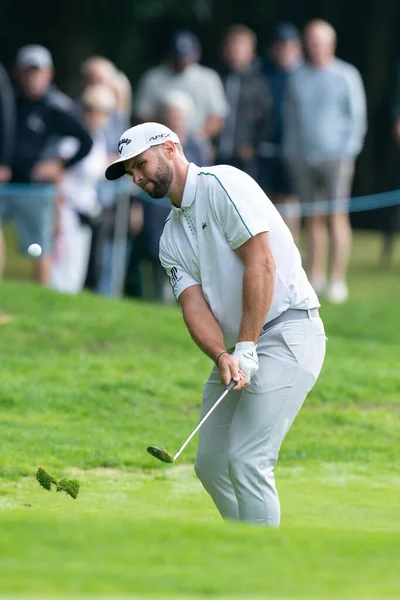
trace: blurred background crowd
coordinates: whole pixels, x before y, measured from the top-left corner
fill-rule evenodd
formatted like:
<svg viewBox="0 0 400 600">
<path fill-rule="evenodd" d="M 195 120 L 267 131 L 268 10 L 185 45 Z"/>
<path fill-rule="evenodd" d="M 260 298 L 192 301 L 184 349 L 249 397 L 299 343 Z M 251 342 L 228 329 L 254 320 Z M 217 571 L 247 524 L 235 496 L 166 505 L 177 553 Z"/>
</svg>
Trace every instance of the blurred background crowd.
<svg viewBox="0 0 400 600">
<path fill-rule="evenodd" d="M 85 288 L 99 294 L 143 297 L 143 262 L 150 273 L 152 297 L 161 302 L 173 302 L 166 279 L 158 261 L 158 243 L 169 208 L 168 200 L 154 201 L 127 179 L 118 183 L 104 181 L 105 166 L 114 159 L 120 134 L 134 124 L 146 121 L 159 121 L 177 132 L 188 160 L 200 165 L 229 164 L 250 173 L 278 208 L 298 242 L 301 236 L 304 266 L 319 296 L 337 304 L 348 299 L 347 272 L 351 250 L 352 224 L 349 213 L 349 199 L 353 191 L 356 161 L 363 149 L 369 128 L 368 98 L 361 73 L 354 64 L 337 56 L 337 32 L 329 21 L 313 18 L 300 27 L 289 21 L 276 21 L 270 29 L 266 45 L 261 45 L 254 29 L 240 22 L 227 25 L 221 33 L 217 61 L 203 61 L 202 38 L 189 28 L 173 28 L 164 43 L 162 60 L 142 71 L 134 81 L 106 56 L 89 54 L 80 64 L 74 80 L 74 92 L 67 95 L 57 81 L 53 54 L 45 44 L 31 43 L 20 46 L 7 67 L 0 64 L 0 279 L 7 261 L 7 245 L 2 231 L 11 224 L 22 253 L 33 243 L 39 243 L 44 253 L 35 260 L 35 280 L 65 293 L 77 293 Z M 393 85 L 388 119 L 395 174 L 398 163 L 397 149 L 400 145 L 400 80 Z M 399 211 L 396 206 L 385 212 L 381 227 L 385 234 L 384 255 L 390 261 L 394 234 L 398 231 Z M 319 209 L 319 200 L 329 200 L 329 215 Z M 399 187 L 396 174 L 385 180 L 392 189 Z M 376 192 L 373 186 L 364 193 Z"/>
</svg>

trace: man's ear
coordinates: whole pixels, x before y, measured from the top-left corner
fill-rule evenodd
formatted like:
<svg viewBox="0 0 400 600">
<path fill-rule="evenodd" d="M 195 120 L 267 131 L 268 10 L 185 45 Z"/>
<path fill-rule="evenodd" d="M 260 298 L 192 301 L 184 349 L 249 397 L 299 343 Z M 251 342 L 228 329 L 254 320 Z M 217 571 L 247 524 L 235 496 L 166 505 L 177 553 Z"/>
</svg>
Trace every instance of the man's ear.
<svg viewBox="0 0 400 600">
<path fill-rule="evenodd" d="M 167 158 L 172 158 L 176 152 L 176 148 L 174 142 L 170 141 L 172 140 L 168 140 L 163 144 L 164 148 L 164 151 L 166 155 Z"/>
</svg>

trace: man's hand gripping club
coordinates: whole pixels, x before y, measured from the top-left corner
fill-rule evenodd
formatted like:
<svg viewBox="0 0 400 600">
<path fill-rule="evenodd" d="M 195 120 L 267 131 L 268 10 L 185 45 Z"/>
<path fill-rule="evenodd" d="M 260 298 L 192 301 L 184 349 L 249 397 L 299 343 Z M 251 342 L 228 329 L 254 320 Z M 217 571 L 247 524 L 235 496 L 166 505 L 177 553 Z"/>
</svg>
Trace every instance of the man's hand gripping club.
<svg viewBox="0 0 400 600">
<path fill-rule="evenodd" d="M 238 342 L 235 346 L 234 352 L 231 354 L 224 352 L 220 354 L 217 360 L 217 365 L 219 369 L 221 381 L 224 385 L 228 385 L 232 378 L 237 384 L 233 389 L 233 391 L 242 389 L 250 384 L 252 376 L 258 371 L 259 365 L 256 349 L 256 345 L 252 342 Z"/>
</svg>

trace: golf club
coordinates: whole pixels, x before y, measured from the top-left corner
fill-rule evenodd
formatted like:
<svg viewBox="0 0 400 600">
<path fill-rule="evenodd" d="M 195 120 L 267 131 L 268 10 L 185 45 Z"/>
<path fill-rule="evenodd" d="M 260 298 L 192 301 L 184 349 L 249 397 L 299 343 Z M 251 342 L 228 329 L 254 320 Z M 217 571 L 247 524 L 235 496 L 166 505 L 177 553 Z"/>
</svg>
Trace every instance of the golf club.
<svg viewBox="0 0 400 600">
<path fill-rule="evenodd" d="M 185 441 L 179 450 L 173 455 L 167 452 L 164 448 L 156 446 L 151 446 L 147 447 L 147 450 L 151 455 L 165 463 L 171 463 L 175 462 L 182 452 L 187 445 L 203 424 L 222 401 L 232 388 L 235 387 L 236 383 L 233 379 L 224 389 L 222 393 L 193 430 L 189 436 Z"/>
</svg>

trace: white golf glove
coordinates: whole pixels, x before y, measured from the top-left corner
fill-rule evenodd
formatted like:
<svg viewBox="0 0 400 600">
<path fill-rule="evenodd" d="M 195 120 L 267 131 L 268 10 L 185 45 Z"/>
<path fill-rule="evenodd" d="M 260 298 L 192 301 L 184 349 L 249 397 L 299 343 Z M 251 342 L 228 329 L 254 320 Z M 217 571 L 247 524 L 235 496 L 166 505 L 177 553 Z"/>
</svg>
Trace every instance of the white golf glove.
<svg viewBox="0 0 400 600">
<path fill-rule="evenodd" d="M 246 377 L 246 383 L 250 383 L 252 376 L 258 371 L 259 365 L 258 356 L 256 350 L 256 345 L 252 342 L 237 342 L 233 354 L 239 361 L 239 368 L 245 373 Z"/>
</svg>

